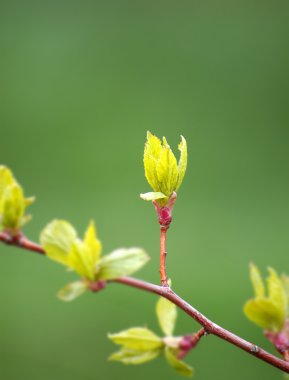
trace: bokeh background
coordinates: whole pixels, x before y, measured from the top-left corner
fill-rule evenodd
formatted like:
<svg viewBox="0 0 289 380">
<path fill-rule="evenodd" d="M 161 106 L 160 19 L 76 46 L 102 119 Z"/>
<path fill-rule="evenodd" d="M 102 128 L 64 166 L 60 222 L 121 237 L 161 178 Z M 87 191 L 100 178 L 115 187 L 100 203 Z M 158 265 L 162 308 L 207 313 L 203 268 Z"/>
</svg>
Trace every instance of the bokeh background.
<svg viewBox="0 0 289 380">
<path fill-rule="evenodd" d="M 248 277 L 248 263 L 253 260 L 266 275 L 266 266 L 271 265 L 281 272 L 289 272 L 289 127 L 289 48 L 289 1 L 131 1 L 127 0 L 85 1 L 5 1 L 0 1 L 0 161 L 11 167 L 28 195 L 37 195 L 37 202 L 30 208 L 34 219 L 24 230 L 31 239 L 38 240 L 41 229 L 54 218 L 65 218 L 72 222 L 82 234 L 90 218 L 95 218 L 106 253 L 120 246 L 142 246 L 149 252 L 152 261 L 136 276 L 158 283 L 158 227 L 153 206 L 139 199 L 138 194 L 150 190 L 143 173 L 142 156 L 146 130 L 167 138 L 175 151 L 181 134 L 186 137 L 189 148 L 189 165 L 174 213 L 174 221 L 168 236 L 168 271 L 176 291 L 217 323 L 270 350 L 259 329 L 245 319 L 241 306 L 253 294 Z M 2 245 L 0 251 L 0 380 L 68 380 L 180 378 L 160 359 L 142 366 L 130 367 L 106 361 L 116 347 L 105 338 L 107 333 L 138 325 L 160 332 L 154 312 L 156 297 L 114 284 L 98 295 L 88 294 L 71 304 L 65 304 L 56 299 L 56 291 L 75 277 L 58 265 L 35 254 Z M 196 369 L 196 379 L 282 379 L 282 373 L 214 337 L 207 337 L 187 359 Z M 177 334 L 192 332 L 199 327 L 180 311 L 177 328 Z"/>
</svg>

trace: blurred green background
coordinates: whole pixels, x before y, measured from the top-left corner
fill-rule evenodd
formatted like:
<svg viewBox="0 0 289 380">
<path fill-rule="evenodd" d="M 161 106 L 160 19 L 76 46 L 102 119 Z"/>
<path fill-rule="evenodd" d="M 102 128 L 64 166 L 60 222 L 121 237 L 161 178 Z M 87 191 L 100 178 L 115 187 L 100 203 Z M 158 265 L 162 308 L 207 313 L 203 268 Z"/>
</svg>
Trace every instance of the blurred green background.
<svg viewBox="0 0 289 380">
<path fill-rule="evenodd" d="M 288 273 L 289 229 L 289 89 L 289 1 L 109 1 L 2 1 L 0 5 L 0 140 L 0 161 L 11 167 L 28 195 L 37 195 L 37 202 L 31 208 L 34 220 L 24 229 L 29 238 L 37 240 L 44 225 L 56 217 L 70 220 L 82 234 L 90 218 L 95 218 L 106 254 L 118 246 L 143 246 L 153 259 L 137 276 L 158 283 L 158 227 L 153 206 L 139 199 L 138 193 L 150 191 L 143 174 L 142 157 L 146 130 L 167 138 L 175 151 L 181 134 L 186 137 L 189 148 L 189 164 L 185 180 L 180 190 L 168 242 L 168 271 L 176 291 L 217 323 L 270 350 L 259 329 L 245 319 L 241 307 L 252 294 L 248 276 L 248 262 L 255 261 L 266 275 L 267 265 Z M 65 272 L 62 267 L 35 254 L 2 245 L 0 249 L 0 378 L 4 380 L 42 380 L 145 379 L 152 377 L 171 379 L 180 378 L 160 359 L 142 366 L 128 367 L 106 360 L 116 347 L 106 339 L 106 332 L 115 332 L 131 326 L 146 325 L 160 333 L 154 312 L 157 297 L 118 285 L 112 285 L 98 295 L 89 294 L 70 304 L 61 303 L 55 296 L 58 289 L 73 279 L 73 275 Z M 282 379 L 282 373 L 236 348 L 214 337 L 207 337 L 187 359 L 196 369 L 196 379 Z M 180 311 L 177 328 L 177 334 L 192 332 L 199 327 Z"/>
</svg>

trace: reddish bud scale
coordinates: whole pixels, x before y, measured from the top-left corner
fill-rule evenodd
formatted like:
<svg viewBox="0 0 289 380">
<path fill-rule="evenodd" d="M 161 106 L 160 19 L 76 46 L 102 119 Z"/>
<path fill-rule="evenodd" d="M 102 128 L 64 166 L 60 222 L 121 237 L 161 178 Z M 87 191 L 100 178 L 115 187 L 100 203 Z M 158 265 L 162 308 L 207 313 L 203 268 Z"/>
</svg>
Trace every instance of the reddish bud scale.
<svg viewBox="0 0 289 380">
<path fill-rule="evenodd" d="M 106 286 L 106 281 L 100 281 L 102 280 L 98 281 L 90 282 L 88 286 L 89 286 L 89 289 L 93 292 L 97 292 L 105 288 Z"/>
<path fill-rule="evenodd" d="M 265 333 L 264 333 L 268 340 L 275 346 L 276 350 L 282 354 L 287 351 L 289 350 L 289 340 L 287 336 L 283 333 L 274 333 L 270 331 L 265 331 Z"/>
<path fill-rule="evenodd" d="M 163 207 L 159 209 L 157 213 L 158 215 L 158 221 L 161 227 L 166 227 L 168 228 L 172 221 L 172 209 L 171 209 L 168 207 Z"/>
<path fill-rule="evenodd" d="M 172 221 L 172 212 L 174 204 L 175 203 L 177 194 L 174 192 L 169 199 L 165 206 L 160 206 L 156 199 L 153 203 L 158 217 L 158 221 L 160 226 L 160 273 L 161 283 L 163 287 L 168 287 L 168 280 L 166 272 L 166 258 L 167 254 L 166 249 L 166 233 Z"/>
</svg>

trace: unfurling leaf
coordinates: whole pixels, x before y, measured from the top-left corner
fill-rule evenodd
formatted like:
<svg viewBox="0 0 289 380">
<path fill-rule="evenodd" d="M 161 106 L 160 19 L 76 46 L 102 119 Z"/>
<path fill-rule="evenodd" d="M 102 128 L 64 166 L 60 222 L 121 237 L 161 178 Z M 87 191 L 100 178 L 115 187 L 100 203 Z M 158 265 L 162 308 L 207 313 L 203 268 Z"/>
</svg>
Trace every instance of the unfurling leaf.
<svg viewBox="0 0 289 380">
<path fill-rule="evenodd" d="M 281 320 L 285 320 L 287 308 L 287 296 L 283 284 L 281 280 L 277 274 L 274 269 L 269 267 L 268 269 L 269 273 L 269 277 L 267 278 L 268 290 L 268 294 L 269 298 L 276 306 L 279 312 L 280 321 Z"/>
<path fill-rule="evenodd" d="M 140 364 L 153 359 L 161 354 L 164 354 L 169 364 L 180 374 L 186 376 L 192 376 L 193 372 L 192 368 L 177 357 L 178 353 L 182 352 L 182 348 L 180 345 L 183 340 L 183 337 L 174 337 L 172 335 L 176 320 L 176 312 L 175 305 L 164 298 L 162 298 L 158 301 L 156 309 L 157 314 L 161 327 L 167 336 L 162 339 L 146 328 L 132 328 L 116 334 L 109 334 L 108 337 L 115 343 L 121 345 L 121 347 L 119 351 L 111 355 L 109 359 L 118 361 L 127 364 Z"/>
<path fill-rule="evenodd" d="M 245 304 L 244 308 L 244 312 L 247 318 L 262 328 L 270 331 L 277 332 L 281 330 L 283 326 L 284 322 L 283 318 L 281 317 L 278 309 L 271 300 L 264 298 L 260 299 L 254 299 L 250 300 Z"/>
<path fill-rule="evenodd" d="M 267 279 L 267 295 L 266 292 L 265 287 L 258 268 L 254 264 L 250 264 L 250 276 L 256 297 L 247 302 L 244 307 L 244 313 L 249 319 L 262 328 L 275 333 L 281 331 L 284 325 L 288 310 L 288 298 L 284 284 L 281 279 L 277 274 L 274 269 L 268 267 L 269 275 Z"/>
<path fill-rule="evenodd" d="M 165 137 L 163 137 L 163 141 L 149 132 L 147 132 L 147 139 L 144 151 L 144 166 L 146 179 L 154 191 L 154 193 L 141 194 L 141 198 L 148 200 L 157 200 L 160 205 L 163 206 L 168 202 L 173 193 L 179 189 L 184 177 L 187 165 L 187 146 L 186 141 L 182 135 L 181 138 L 181 142 L 179 145 L 179 149 L 181 153 L 179 163 L 177 161 Z"/>
<path fill-rule="evenodd" d="M 34 201 L 34 197 L 26 198 L 25 199 L 23 190 L 14 177 L 12 173 L 8 168 L 4 166 L 0 166 L 0 228 L 3 229 L 10 230 L 11 232 L 16 231 L 31 219 L 31 215 L 25 215 L 26 208 Z"/>
<path fill-rule="evenodd" d="M 96 276 L 96 266 L 99 260 L 101 252 L 101 243 L 97 238 L 95 228 L 93 222 L 90 223 L 86 231 L 83 242 L 78 237 L 76 231 L 70 223 L 62 220 L 54 220 L 45 227 L 41 234 L 40 238 L 41 244 L 45 250 L 49 258 L 62 264 L 74 270 L 84 278 L 90 281 L 94 281 Z"/>
<path fill-rule="evenodd" d="M 264 283 L 260 274 L 260 272 L 257 266 L 252 263 L 250 265 L 250 278 L 254 289 L 255 295 L 257 298 L 261 297 L 259 298 L 265 297 L 265 288 Z"/>
<path fill-rule="evenodd" d="M 62 220 L 54 220 L 45 227 L 42 232 L 40 238 L 41 245 L 45 249 L 46 253 L 49 258 L 58 262 L 65 265 L 68 265 L 68 258 L 73 242 L 77 239 L 77 234 L 73 226 L 69 222 Z"/>
<path fill-rule="evenodd" d="M 87 289 L 87 285 L 82 281 L 78 281 L 70 283 L 63 288 L 57 293 L 58 298 L 62 300 L 67 302 L 72 301 L 82 295 Z"/>
<path fill-rule="evenodd" d="M 135 327 L 137 328 L 131 328 L 127 330 L 122 331 L 116 334 L 108 334 L 109 339 L 110 339 L 115 343 L 121 345 L 125 348 L 130 350 L 143 351 L 148 351 L 158 349 L 163 347 L 163 342 L 161 338 L 160 338 L 151 331 L 146 328 Z"/>
<path fill-rule="evenodd" d="M 86 284 L 92 284 L 98 280 L 106 280 L 118 278 L 133 273 L 142 267 L 149 259 L 148 255 L 140 248 L 119 249 L 106 256 L 101 259 L 101 243 L 97 237 L 96 230 L 93 222 L 90 223 L 85 233 L 83 240 L 79 239 L 76 231 L 70 223 L 62 220 L 54 220 L 45 227 L 41 234 L 40 239 L 41 243 L 49 258 L 62 264 L 75 271 L 84 279 Z M 73 292 L 74 288 L 65 288 L 59 295 L 65 298 L 67 292 Z M 77 289 L 81 290 L 81 285 Z M 93 290 L 93 286 L 89 289 Z"/>
<path fill-rule="evenodd" d="M 102 258 L 98 264 L 99 268 L 99 271 L 96 278 L 105 280 L 119 278 L 133 273 L 140 269 L 149 259 L 149 257 L 145 251 L 140 248 L 121 248 L 123 249 L 118 249 L 107 255 Z"/>
<path fill-rule="evenodd" d="M 85 233 L 84 242 L 85 245 L 90 252 L 90 254 L 92 261 L 97 262 L 100 258 L 102 247 L 102 245 L 100 241 L 97 237 L 97 235 L 95 225 L 93 221 L 91 221 Z"/>
<path fill-rule="evenodd" d="M 176 187 L 176 191 L 178 191 L 179 188 L 182 183 L 183 179 L 184 178 L 187 166 L 187 144 L 185 139 L 182 135 L 181 137 L 181 141 L 178 147 L 178 148 L 180 152 L 180 159 L 178 165 L 178 173 L 179 171 L 178 179 Z"/>
<path fill-rule="evenodd" d="M 180 374 L 187 377 L 192 377 L 194 371 L 192 367 L 177 358 L 175 353 L 174 350 L 173 350 L 168 347 L 166 347 L 165 350 L 165 356 L 167 360 L 168 363 Z"/>
<path fill-rule="evenodd" d="M 287 309 L 286 316 L 289 317 L 289 277 L 286 275 L 284 273 L 281 277 L 282 284 L 286 294 L 287 300 Z"/>
<path fill-rule="evenodd" d="M 163 136 L 163 142 L 162 147 L 159 158 L 157 162 L 156 168 L 157 176 L 160 188 L 163 193 L 169 197 L 173 192 L 176 188 L 178 177 L 178 170 L 177 161 L 166 140 Z"/>
<path fill-rule="evenodd" d="M 164 298 L 162 296 L 158 301 L 156 307 L 156 311 L 159 323 L 162 330 L 166 336 L 171 336 L 173 333 L 176 322 L 177 314 L 177 310 L 176 305 Z"/>
<path fill-rule="evenodd" d="M 167 198 L 163 193 L 159 192 L 150 192 L 146 193 L 140 194 L 140 197 L 144 200 L 149 201 L 161 199 Z"/>
<path fill-rule="evenodd" d="M 77 239 L 72 244 L 70 252 L 68 258 L 68 265 L 84 278 L 94 282 L 95 276 L 95 268 L 97 261 L 95 261 L 95 255 L 91 253 L 87 246 L 81 241 Z"/>
<path fill-rule="evenodd" d="M 152 360 L 161 354 L 161 350 L 159 349 L 144 351 L 131 350 L 123 348 L 122 349 L 112 354 L 109 358 L 109 360 L 112 360 L 122 362 L 123 364 L 136 365 L 144 363 Z"/>
</svg>

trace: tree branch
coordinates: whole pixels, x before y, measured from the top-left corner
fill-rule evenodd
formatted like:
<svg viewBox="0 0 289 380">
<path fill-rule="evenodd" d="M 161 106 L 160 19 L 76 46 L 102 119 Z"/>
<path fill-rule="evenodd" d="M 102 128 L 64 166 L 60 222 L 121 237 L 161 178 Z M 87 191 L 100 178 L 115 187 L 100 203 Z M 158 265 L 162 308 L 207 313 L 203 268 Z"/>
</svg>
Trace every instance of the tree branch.
<svg viewBox="0 0 289 380">
<path fill-rule="evenodd" d="M 125 277 L 109 281 L 112 283 L 117 283 L 129 286 L 162 296 L 169 300 L 181 309 L 202 326 L 207 334 L 212 334 L 236 346 L 250 354 L 285 372 L 289 373 L 289 362 L 281 359 L 271 354 L 216 324 L 214 323 L 175 293 L 168 287 L 160 286 L 130 277 Z M 10 236 L 8 232 L 0 232 L 0 241 L 10 245 L 12 245 L 45 255 L 45 252 L 41 246 L 33 242 L 29 241 L 26 237 L 21 234 L 14 236 Z"/>
</svg>

